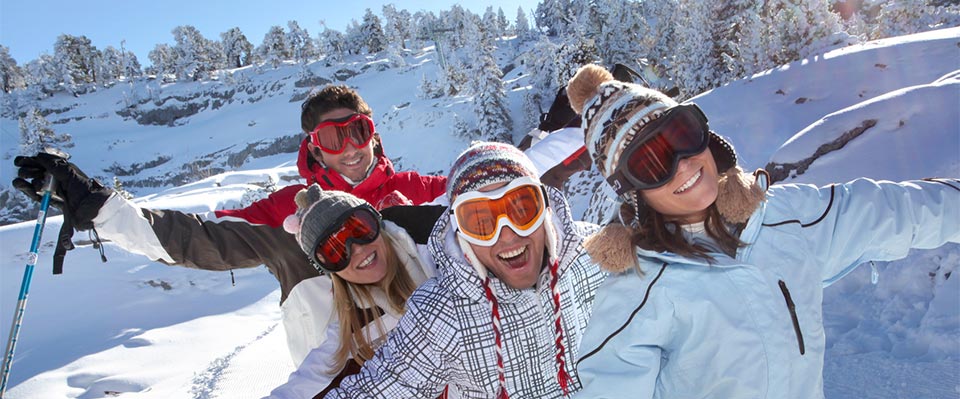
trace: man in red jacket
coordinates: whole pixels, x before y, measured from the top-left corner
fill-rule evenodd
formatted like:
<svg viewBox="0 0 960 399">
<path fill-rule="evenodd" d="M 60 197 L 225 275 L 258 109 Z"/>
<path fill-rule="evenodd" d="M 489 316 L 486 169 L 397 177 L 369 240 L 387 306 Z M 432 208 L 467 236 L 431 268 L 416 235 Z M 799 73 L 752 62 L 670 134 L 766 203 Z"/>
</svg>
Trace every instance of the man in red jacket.
<svg viewBox="0 0 960 399">
<path fill-rule="evenodd" d="M 301 127 L 307 136 L 301 143 L 297 163 L 300 174 L 306 179 L 306 183 L 288 186 L 244 209 L 216 211 L 218 217 L 230 216 L 242 218 L 252 223 L 269 225 L 275 227 L 281 226 L 284 218 L 297 210 L 293 199 L 295 194 L 312 183 L 318 183 L 323 189 L 348 192 L 368 202 L 379 210 L 396 205 L 417 205 L 431 201 L 445 193 L 446 176 L 423 176 L 413 171 L 395 172 L 391 161 L 385 156 L 381 140 L 371 119 L 373 112 L 357 92 L 345 86 L 328 86 L 309 98 L 302 104 Z"/>
</svg>

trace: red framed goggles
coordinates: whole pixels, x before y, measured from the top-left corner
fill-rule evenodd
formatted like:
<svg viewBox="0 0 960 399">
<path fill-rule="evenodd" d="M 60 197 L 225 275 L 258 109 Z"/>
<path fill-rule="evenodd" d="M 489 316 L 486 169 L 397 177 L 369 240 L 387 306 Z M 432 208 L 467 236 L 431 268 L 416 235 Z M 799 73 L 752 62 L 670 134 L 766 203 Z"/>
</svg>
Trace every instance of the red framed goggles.
<svg viewBox="0 0 960 399">
<path fill-rule="evenodd" d="M 458 229 L 459 236 L 473 244 L 483 246 L 491 246 L 496 243 L 504 226 L 508 226 L 519 235 L 526 237 L 533 233 L 543 222 L 547 202 L 543 186 L 531 177 L 522 177 L 499 189 L 488 192 L 472 191 L 459 195 L 451 207 Z"/>
<path fill-rule="evenodd" d="M 709 146 L 709 129 L 706 117 L 696 104 L 685 104 L 669 108 L 660 117 L 643 127 L 623 151 L 613 172 L 607 179 L 618 195 L 631 191 L 651 189 L 665 185 L 674 175 L 680 160 L 700 153 Z"/>
<path fill-rule="evenodd" d="M 380 236 L 381 215 L 368 204 L 363 204 L 344 213 L 320 235 L 314 247 L 313 259 L 324 271 L 332 273 L 344 270 L 350 263 L 353 244 L 363 245 L 371 243 Z"/>
<path fill-rule="evenodd" d="M 339 154 L 343 152 L 349 142 L 356 148 L 364 148 L 369 144 L 375 132 L 373 120 L 369 116 L 359 113 L 355 113 L 342 118 L 330 119 L 320 122 L 313 131 L 309 133 L 311 143 L 325 152 L 332 154 Z"/>
</svg>

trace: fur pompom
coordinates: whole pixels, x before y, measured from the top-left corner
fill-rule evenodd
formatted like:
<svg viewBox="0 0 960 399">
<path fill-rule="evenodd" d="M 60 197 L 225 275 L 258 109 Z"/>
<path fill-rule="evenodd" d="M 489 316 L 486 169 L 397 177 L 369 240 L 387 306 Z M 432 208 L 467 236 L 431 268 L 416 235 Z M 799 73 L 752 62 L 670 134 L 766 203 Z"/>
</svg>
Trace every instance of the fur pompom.
<svg viewBox="0 0 960 399">
<path fill-rule="evenodd" d="M 640 271 L 632 239 L 633 229 L 618 223 L 612 223 L 605 226 L 598 232 L 586 238 L 583 243 L 585 249 L 591 257 L 602 269 L 615 273 L 621 273 L 633 267 Z"/>
<path fill-rule="evenodd" d="M 567 85 L 567 96 L 574 111 L 578 114 L 582 114 L 585 103 L 598 93 L 598 88 L 601 83 L 614 80 L 613 75 L 603 67 L 593 64 L 589 64 L 580 68 Z"/>
<path fill-rule="evenodd" d="M 298 214 L 291 214 L 285 218 L 282 225 L 284 230 L 289 233 L 295 235 L 299 234 L 300 230 L 300 222 Z"/>
<path fill-rule="evenodd" d="M 765 190 L 757 182 L 753 175 L 745 173 L 738 165 L 730 168 L 719 177 L 719 189 L 716 203 L 718 211 L 725 220 L 731 223 L 745 223 L 765 198 Z"/>
</svg>

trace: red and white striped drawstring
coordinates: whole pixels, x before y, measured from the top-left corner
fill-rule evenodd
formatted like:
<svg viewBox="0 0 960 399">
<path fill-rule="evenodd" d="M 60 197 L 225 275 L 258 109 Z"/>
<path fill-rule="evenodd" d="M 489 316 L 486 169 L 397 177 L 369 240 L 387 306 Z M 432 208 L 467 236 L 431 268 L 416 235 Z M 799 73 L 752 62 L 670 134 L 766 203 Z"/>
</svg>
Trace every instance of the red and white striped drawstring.
<svg viewBox="0 0 960 399">
<path fill-rule="evenodd" d="M 550 271 L 551 277 L 550 284 L 551 294 L 553 301 L 554 315 L 556 358 L 558 369 L 557 377 L 564 396 L 569 394 L 568 388 L 570 377 L 566 370 L 565 363 L 565 348 L 563 344 L 563 331 L 561 317 L 561 309 L 560 294 L 558 286 L 559 272 L 559 260 L 555 259 L 550 266 Z"/>
<path fill-rule="evenodd" d="M 498 302 L 491 288 L 489 275 L 484 280 L 484 291 L 491 304 L 491 310 L 492 320 L 495 342 L 495 348 L 499 388 L 497 395 L 497 399 L 509 399 L 506 388 L 504 365 L 502 353 L 502 344 L 500 318 Z"/>
</svg>

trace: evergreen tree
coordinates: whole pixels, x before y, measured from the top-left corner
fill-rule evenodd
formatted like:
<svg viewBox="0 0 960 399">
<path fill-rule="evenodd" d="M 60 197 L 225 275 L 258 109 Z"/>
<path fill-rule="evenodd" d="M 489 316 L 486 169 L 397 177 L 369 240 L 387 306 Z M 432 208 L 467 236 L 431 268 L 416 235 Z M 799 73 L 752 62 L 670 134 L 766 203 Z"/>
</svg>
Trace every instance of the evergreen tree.
<svg viewBox="0 0 960 399">
<path fill-rule="evenodd" d="M 17 65 L 17 61 L 10 55 L 8 47 L 0 45 L 0 89 L 4 92 L 9 93 L 15 90 L 26 88 L 26 81 L 23 70 Z"/>
<path fill-rule="evenodd" d="M 119 79 L 123 74 L 123 56 L 120 51 L 112 46 L 107 46 L 102 52 L 97 64 L 98 77 L 100 81 L 96 83 L 105 85 Z"/>
<path fill-rule="evenodd" d="M 373 13 L 371 9 L 367 8 L 360 29 L 363 39 L 363 44 L 367 49 L 368 53 L 373 54 L 377 53 L 386 49 L 387 41 L 386 37 L 382 28 L 380 18 Z"/>
<path fill-rule="evenodd" d="M 113 190 L 121 197 L 128 200 L 132 200 L 135 196 L 123 187 L 122 183 L 117 176 L 113 176 Z"/>
<path fill-rule="evenodd" d="M 57 91 L 60 82 L 61 72 L 61 68 L 57 65 L 57 61 L 53 56 L 42 53 L 40 57 L 27 63 L 24 68 L 26 72 L 25 77 L 28 86 L 34 87 L 40 92 L 48 95 Z"/>
<path fill-rule="evenodd" d="M 292 58 L 292 53 L 285 34 L 282 27 L 278 26 L 272 26 L 265 35 L 262 43 L 258 49 L 258 52 L 263 60 L 274 68 L 277 68 L 285 60 Z"/>
<path fill-rule="evenodd" d="M 101 54 L 92 44 L 89 38 L 82 36 L 74 36 L 62 33 L 57 39 L 54 45 L 54 57 L 57 66 L 61 68 L 60 82 L 64 84 L 73 90 L 84 84 L 92 83 L 97 81 L 97 75 L 96 66 Z"/>
<path fill-rule="evenodd" d="M 388 43 L 395 44 L 402 49 L 407 50 L 406 41 L 411 39 L 413 29 L 411 24 L 412 18 L 411 14 L 406 10 L 397 10 L 393 4 L 383 5 L 382 11 L 384 19 L 384 23 L 383 30 Z"/>
<path fill-rule="evenodd" d="M 771 27 L 770 35 L 773 36 L 770 50 L 775 65 L 782 65 L 825 50 L 831 46 L 853 44 L 855 40 L 844 32 L 838 15 L 831 11 L 828 0 L 770 0 L 767 4 L 767 12 L 770 17 L 767 26 Z"/>
<path fill-rule="evenodd" d="M 870 36 L 876 39 L 917 33 L 945 27 L 957 26 L 960 22 L 960 4 L 936 4 L 939 2 L 928 0 L 900 0 L 895 1 L 887 0 L 873 3 L 874 8 L 878 9 L 875 26 Z"/>
<path fill-rule="evenodd" d="M 720 80 L 716 74 L 719 68 L 719 64 L 714 56 L 715 39 L 712 35 L 712 29 L 715 3 L 696 0 L 680 0 L 676 35 L 678 51 L 675 56 L 675 61 L 673 70 L 676 80 L 680 87 L 682 96 L 687 98 L 700 93 L 707 89 L 715 87 Z"/>
<path fill-rule="evenodd" d="M 480 139 L 512 143 L 511 133 L 512 129 L 512 123 L 506 103 L 506 94 L 502 80 L 502 72 L 497 65 L 493 54 L 496 47 L 490 46 L 484 46 L 479 60 L 480 66 L 478 73 L 473 74 L 475 90 L 474 101 L 474 111 L 477 117 L 478 129 L 480 133 Z"/>
<path fill-rule="evenodd" d="M 308 32 L 299 26 L 296 21 L 288 21 L 288 28 L 289 31 L 286 36 L 286 41 L 290 47 L 290 52 L 293 59 L 300 63 L 305 64 L 310 60 L 318 57 L 319 53 Z"/>
<path fill-rule="evenodd" d="M 492 6 L 488 6 L 482 18 L 482 29 L 487 39 L 492 43 L 492 41 L 498 39 L 504 35 L 504 31 L 502 30 L 498 21 L 497 15 L 493 10 Z"/>
<path fill-rule="evenodd" d="M 548 36 L 558 36 L 567 32 L 568 27 L 572 22 L 568 16 L 567 11 L 570 5 L 570 0 L 543 0 L 543 2 L 538 4 L 534 16 L 536 27 L 542 31 L 545 31 Z"/>
<path fill-rule="evenodd" d="M 121 56 L 121 74 L 127 78 L 135 78 L 143 75 L 142 68 L 135 54 L 131 51 L 125 49 L 125 40 L 121 40 L 120 54 Z"/>
<path fill-rule="evenodd" d="M 596 46 L 604 62 L 609 65 L 620 63 L 627 65 L 634 65 L 637 59 L 647 56 L 647 49 L 643 48 L 641 40 L 650 36 L 650 29 L 642 15 L 641 4 L 636 2 L 625 0 L 594 0 L 593 7 L 580 11 L 584 14 L 579 19 L 589 22 L 575 25 L 573 31 L 585 25 L 591 31 L 585 33 L 596 38 Z M 581 32 L 574 36 L 584 36 Z"/>
<path fill-rule="evenodd" d="M 318 43 L 320 48 L 320 52 L 326 56 L 327 65 L 330 65 L 334 62 L 338 62 L 342 61 L 345 42 L 344 35 L 338 31 L 329 28 L 321 21 L 324 30 L 319 34 Z"/>
<path fill-rule="evenodd" d="M 434 30 L 439 26 L 439 20 L 436 15 L 431 12 L 425 11 L 419 11 L 413 14 L 412 34 L 411 38 L 413 39 L 415 44 L 411 45 L 415 48 L 422 48 L 428 46 L 428 43 L 433 44 L 433 40 L 435 36 Z"/>
<path fill-rule="evenodd" d="M 57 134 L 52 128 L 50 123 L 37 108 L 34 108 L 23 117 L 19 118 L 20 139 L 19 146 L 20 155 L 33 155 L 47 148 L 61 149 L 73 147 L 72 138 L 69 134 Z"/>
<path fill-rule="evenodd" d="M 253 46 L 248 40 L 238 27 L 234 27 L 220 34 L 221 39 L 228 68 L 239 68 L 251 64 L 253 50 Z"/>
<path fill-rule="evenodd" d="M 506 16 L 502 8 L 503 7 L 498 7 L 497 16 L 496 18 L 497 22 L 498 28 L 502 35 L 508 34 L 510 26 Z"/>
<path fill-rule="evenodd" d="M 518 6 L 516 19 L 515 26 L 515 32 L 518 38 L 521 42 L 529 39 L 531 34 L 530 31 L 528 18 L 523 10 L 522 6 Z"/>
<path fill-rule="evenodd" d="M 362 49 L 366 46 L 366 37 L 362 30 L 360 23 L 355 20 L 351 20 L 351 22 L 346 28 L 343 36 L 344 38 L 343 42 L 344 44 L 343 49 L 345 50 L 345 54 L 358 54 L 362 53 Z"/>
<path fill-rule="evenodd" d="M 174 72 L 178 80 L 191 80 L 196 81 L 208 79 L 214 71 L 221 68 L 224 58 L 221 47 L 217 46 L 211 41 L 203 37 L 201 33 L 195 27 L 188 25 L 182 25 L 173 29 L 172 33 L 174 37 L 175 44 L 172 49 L 174 54 Z"/>
<path fill-rule="evenodd" d="M 166 44 L 162 43 L 157 45 L 148 53 L 148 57 L 152 64 L 151 68 L 151 72 L 162 78 L 163 75 L 175 75 L 176 73 L 177 56 L 173 48 Z"/>
</svg>

